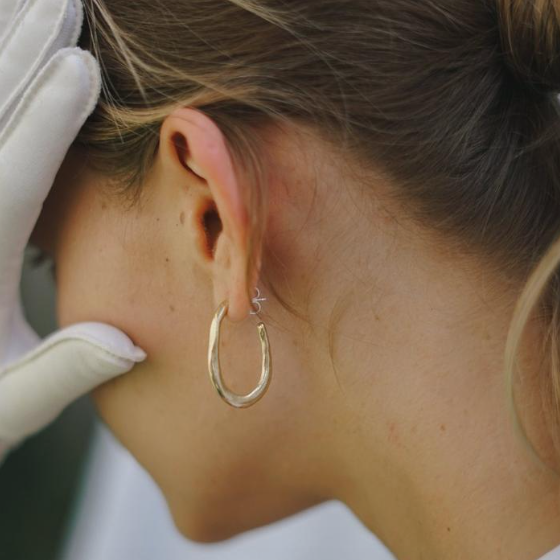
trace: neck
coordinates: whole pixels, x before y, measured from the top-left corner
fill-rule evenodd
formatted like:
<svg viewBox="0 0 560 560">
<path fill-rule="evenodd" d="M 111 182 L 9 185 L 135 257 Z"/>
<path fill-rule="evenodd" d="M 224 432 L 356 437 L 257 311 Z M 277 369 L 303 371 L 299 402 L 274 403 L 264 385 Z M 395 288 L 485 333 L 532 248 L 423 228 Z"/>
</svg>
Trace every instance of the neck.
<svg viewBox="0 0 560 560">
<path fill-rule="evenodd" d="M 343 410 L 352 429 L 340 434 L 339 446 L 344 464 L 338 466 L 349 478 L 337 497 L 348 504 L 367 526 L 400 559 L 448 560 L 452 559 L 535 560 L 560 543 L 560 479 L 536 461 L 516 433 L 509 413 L 503 364 L 505 342 L 517 293 L 509 297 L 507 287 L 473 279 L 472 267 L 449 266 L 440 261 L 428 265 L 414 256 L 418 248 L 413 245 L 405 266 L 390 265 L 399 273 L 392 278 L 381 278 L 389 268 L 378 262 L 374 301 L 369 305 L 362 299 L 339 322 L 340 335 L 335 359 L 344 392 Z M 546 431 L 536 374 L 541 357 L 537 351 L 543 333 L 530 326 L 520 354 L 527 375 L 523 387 L 516 385 L 515 392 L 523 424 L 541 456 L 554 457 Z"/>
</svg>

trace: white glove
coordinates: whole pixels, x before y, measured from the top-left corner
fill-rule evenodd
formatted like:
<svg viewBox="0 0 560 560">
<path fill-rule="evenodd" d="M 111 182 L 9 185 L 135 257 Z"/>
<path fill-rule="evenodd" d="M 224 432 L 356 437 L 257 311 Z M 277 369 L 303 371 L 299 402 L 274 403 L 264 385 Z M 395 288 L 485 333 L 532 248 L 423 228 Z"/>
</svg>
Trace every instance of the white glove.
<svg viewBox="0 0 560 560">
<path fill-rule="evenodd" d="M 147 355 L 123 333 L 113 326 L 100 323 L 79 323 L 54 333 L 42 341 L 25 320 L 20 302 L 19 286 L 25 248 L 57 173 L 72 142 L 97 103 L 101 87 L 99 65 L 91 54 L 76 47 L 83 21 L 83 8 L 80 0 L 0 0 L 0 461 L 6 450 L 49 423 L 72 401 L 113 377 L 128 371 Z"/>
</svg>

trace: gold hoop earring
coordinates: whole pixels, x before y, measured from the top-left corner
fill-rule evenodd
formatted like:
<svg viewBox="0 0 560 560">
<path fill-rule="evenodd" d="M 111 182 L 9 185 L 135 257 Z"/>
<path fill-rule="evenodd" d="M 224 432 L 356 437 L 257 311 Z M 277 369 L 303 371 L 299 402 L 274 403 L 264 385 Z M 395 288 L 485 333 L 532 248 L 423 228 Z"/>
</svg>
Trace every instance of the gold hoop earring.
<svg viewBox="0 0 560 560">
<path fill-rule="evenodd" d="M 220 368 L 219 355 L 220 328 L 222 320 L 227 311 L 227 299 L 218 308 L 213 318 L 210 329 L 208 356 L 208 365 L 211 382 L 222 399 L 231 406 L 237 408 L 245 408 L 251 406 L 261 399 L 267 390 L 271 379 L 271 360 L 269 342 L 265 326 L 262 321 L 257 324 L 258 334 L 261 346 L 262 358 L 261 374 L 258 385 L 249 393 L 245 395 L 239 395 L 234 393 L 227 388 L 223 381 Z"/>
</svg>

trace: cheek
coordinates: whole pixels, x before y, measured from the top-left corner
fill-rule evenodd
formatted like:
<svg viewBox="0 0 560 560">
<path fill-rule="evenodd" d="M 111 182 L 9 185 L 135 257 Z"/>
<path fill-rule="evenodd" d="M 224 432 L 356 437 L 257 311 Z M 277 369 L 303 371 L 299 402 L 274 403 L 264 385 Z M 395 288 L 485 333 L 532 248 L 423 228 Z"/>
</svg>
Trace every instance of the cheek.
<svg viewBox="0 0 560 560">
<path fill-rule="evenodd" d="M 167 245 L 160 232 L 150 230 L 145 221 L 106 210 L 100 216 L 78 206 L 63 230 L 57 249 L 57 313 L 60 326 L 83 321 L 97 321 L 110 324 L 122 330 L 147 352 L 153 365 L 159 365 L 160 357 L 172 355 L 178 339 L 170 333 L 184 332 L 188 339 L 196 338 L 196 331 L 191 332 L 182 317 L 196 315 L 197 311 L 193 294 L 202 292 L 195 287 L 201 281 L 189 270 L 180 274 L 172 254 L 163 254 L 161 248 Z M 181 275 L 182 282 L 176 280 Z"/>
</svg>

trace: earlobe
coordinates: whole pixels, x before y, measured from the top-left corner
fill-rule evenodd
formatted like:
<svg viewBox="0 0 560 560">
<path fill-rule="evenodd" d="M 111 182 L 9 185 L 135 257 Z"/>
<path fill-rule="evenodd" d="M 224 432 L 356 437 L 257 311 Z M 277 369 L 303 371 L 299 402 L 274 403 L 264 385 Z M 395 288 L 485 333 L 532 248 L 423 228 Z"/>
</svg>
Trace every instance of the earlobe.
<svg viewBox="0 0 560 560">
<path fill-rule="evenodd" d="M 162 124 L 161 135 L 162 165 L 170 168 L 167 177 L 174 177 L 178 182 L 178 188 L 184 189 L 189 177 L 195 186 L 188 195 L 192 219 L 189 225 L 196 241 L 193 249 L 199 262 L 208 270 L 212 282 L 216 308 L 223 300 L 228 300 L 228 316 L 231 321 L 244 320 L 252 309 L 249 285 L 258 279 L 258 271 L 247 272 L 247 264 L 249 257 L 249 243 L 252 233 L 241 185 L 236 174 L 233 161 L 224 136 L 212 119 L 196 109 L 181 107 L 169 115 Z"/>
</svg>

